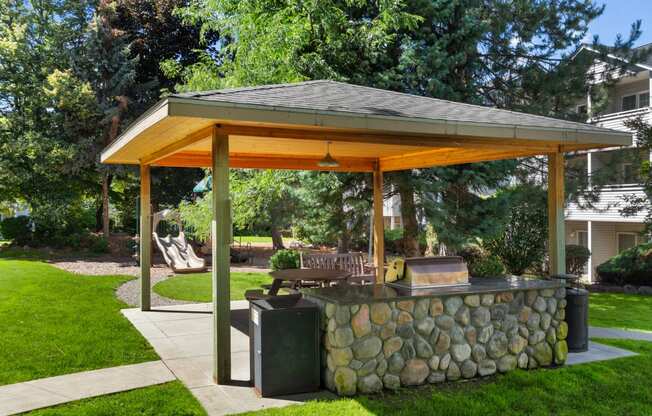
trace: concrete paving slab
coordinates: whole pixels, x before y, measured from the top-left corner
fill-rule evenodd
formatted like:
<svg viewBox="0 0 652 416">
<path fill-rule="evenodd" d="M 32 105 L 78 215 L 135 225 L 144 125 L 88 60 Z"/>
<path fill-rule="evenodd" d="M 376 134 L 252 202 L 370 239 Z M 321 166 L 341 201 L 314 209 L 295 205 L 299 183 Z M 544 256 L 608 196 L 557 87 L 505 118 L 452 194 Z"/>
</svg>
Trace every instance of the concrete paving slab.
<svg viewBox="0 0 652 416">
<path fill-rule="evenodd" d="M 336 397 L 331 393 L 324 391 L 315 393 L 277 398 L 259 398 L 249 384 L 250 375 L 249 368 L 248 305 L 248 301 L 232 301 L 231 306 L 231 334 L 232 366 L 231 373 L 232 385 L 216 385 L 212 378 L 212 317 L 195 312 L 211 310 L 212 304 L 175 305 L 157 308 L 154 312 L 142 312 L 136 309 L 123 310 L 123 313 L 148 340 L 168 367 L 190 390 L 210 415 L 224 415 L 300 403 L 311 399 Z M 153 323 L 161 333 L 152 330 L 141 322 Z M 185 316 L 181 316 L 186 307 L 188 311 Z"/>
<path fill-rule="evenodd" d="M 143 363 L 82 372 L 40 379 L 0 387 L 0 415 L 8 415 L 56 405 L 72 401 L 170 382 L 176 379 L 174 375 L 161 360 Z"/>
<path fill-rule="evenodd" d="M 597 343 L 598 342 L 589 341 L 589 348 L 587 352 L 573 353 L 569 353 L 566 365 L 572 365 L 583 364 L 592 362 L 609 360 L 626 357 L 637 355 L 636 353 L 626 350 L 618 348 Z"/>
<path fill-rule="evenodd" d="M 592 338 L 601 338 L 624 339 L 647 341 L 652 342 L 652 332 L 646 331 L 636 330 L 618 329 L 612 328 L 590 327 L 589 330 L 589 336 Z"/>
<path fill-rule="evenodd" d="M 5 416 L 24 412 L 39 408 L 51 406 L 67 402 L 73 399 L 39 388 L 39 387 L 26 383 L 19 383 L 10 385 L 0 386 L 0 415 Z"/>
</svg>

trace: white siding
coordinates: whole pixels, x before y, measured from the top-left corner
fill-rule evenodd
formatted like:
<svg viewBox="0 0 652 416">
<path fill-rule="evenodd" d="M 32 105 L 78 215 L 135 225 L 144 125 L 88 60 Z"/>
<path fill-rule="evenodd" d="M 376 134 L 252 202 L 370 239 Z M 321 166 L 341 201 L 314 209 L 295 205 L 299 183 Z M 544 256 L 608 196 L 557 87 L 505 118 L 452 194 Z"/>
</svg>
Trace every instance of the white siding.
<svg viewBox="0 0 652 416">
<path fill-rule="evenodd" d="M 607 222 L 594 222 L 592 224 L 592 233 L 591 250 L 594 280 L 597 275 L 595 271 L 598 266 L 614 256 L 618 254 L 617 242 L 618 232 L 633 232 L 639 234 L 644 230 L 644 225 L 635 223 Z M 587 230 L 587 222 L 566 221 L 566 244 L 577 244 L 577 230 Z M 644 237 L 639 235 L 638 239 L 639 243 L 644 241 Z"/>
<path fill-rule="evenodd" d="M 591 209 L 582 209 L 576 204 L 572 203 L 567 206 L 566 211 L 566 220 L 575 221 L 584 221 L 588 220 L 599 221 L 610 221 L 625 222 L 642 223 L 647 215 L 647 211 L 643 211 L 634 216 L 628 217 L 624 217 L 620 214 L 620 210 L 627 205 L 623 199 L 624 195 L 635 195 L 645 197 L 644 193 L 641 186 L 616 186 L 604 188 L 600 194 L 600 201 L 594 204 L 595 208 Z"/>
<path fill-rule="evenodd" d="M 624 131 L 629 131 L 629 129 L 625 127 L 624 122 L 627 120 L 636 118 L 642 116 L 645 121 L 652 122 L 652 113 L 650 107 L 642 108 L 628 111 L 609 114 L 591 119 L 592 123 L 600 127 Z"/>
</svg>

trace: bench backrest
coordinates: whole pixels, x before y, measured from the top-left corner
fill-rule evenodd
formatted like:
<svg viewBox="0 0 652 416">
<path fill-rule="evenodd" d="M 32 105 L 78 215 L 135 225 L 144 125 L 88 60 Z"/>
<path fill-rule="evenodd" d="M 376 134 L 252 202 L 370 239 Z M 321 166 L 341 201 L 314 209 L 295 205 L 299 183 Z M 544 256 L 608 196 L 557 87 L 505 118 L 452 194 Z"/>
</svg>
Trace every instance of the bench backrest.
<svg viewBox="0 0 652 416">
<path fill-rule="evenodd" d="M 343 270 L 352 273 L 352 276 L 358 276 L 370 273 L 366 269 L 366 264 L 364 256 L 360 253 L 332 254 L 301 254 L 301 268 L 315 268 L 333 270 Z"/>
</svg>

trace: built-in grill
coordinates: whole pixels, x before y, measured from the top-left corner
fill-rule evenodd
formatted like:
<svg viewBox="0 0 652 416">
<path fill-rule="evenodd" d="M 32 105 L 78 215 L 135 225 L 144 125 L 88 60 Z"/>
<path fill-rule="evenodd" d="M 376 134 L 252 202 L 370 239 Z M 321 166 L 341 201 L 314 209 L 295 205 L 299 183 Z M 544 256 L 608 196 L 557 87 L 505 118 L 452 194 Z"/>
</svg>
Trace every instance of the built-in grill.
<svg viewBox="0 0 652 416">
<path fill-rule="evenodd" d="M 402 279 L 396 281 L 388 284 L 405 288 L 414 289 L 447 286 L 452 286 L 469 285 L 469 280 L 468 269 L 462 258 L 457 256 L 438 256 L 434 257 L 418 257 L 405 259 L 405 267 Z"/>
</svg>

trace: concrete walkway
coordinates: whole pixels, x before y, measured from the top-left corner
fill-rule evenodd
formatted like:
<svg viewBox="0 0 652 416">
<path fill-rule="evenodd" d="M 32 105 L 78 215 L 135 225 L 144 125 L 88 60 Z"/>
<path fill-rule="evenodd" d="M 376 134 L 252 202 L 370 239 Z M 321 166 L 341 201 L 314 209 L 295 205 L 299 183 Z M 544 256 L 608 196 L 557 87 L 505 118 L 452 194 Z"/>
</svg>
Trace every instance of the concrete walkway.
<svg viewBox="0 0 652 416">
<path fill-rule="evenodd" d="M 0 386 L 0 415 L 10 415 L 78 400 L 174 381 L 175 377 L 162 361 L 152 361 L 143 363 L 82 372 L 40 379 L 8 385 Z"/>
<path fill-rule="evenodd" d="M 233 381 L 230 385 L 216 385 L 212 378 L 212 325 L 211 304 L 207 303 L 157 307 L 155 311 L 143 312 L 138 309 L 126 309 L 121 311 L 147 339 L 168 367 L 185 385 L 200 402 L 209 415 L 214 416 L 253 411 L 273 407 L 280 407 L 315 399 L 331 399 L 337 397 L 326 390 L 314 393 L 271 398 L 259 398 L 250 386 L 248 320 L 248 301 L 231 301 L 231 377 Z"/>
<path fill-rule="evenodd" d="M 609 328 L 593 327 L 589 327 L 589 338 L 600 338 L 623 339 L 645 341 L 652 342 L 652 332 L 622 329 Z"/>
</svg>

